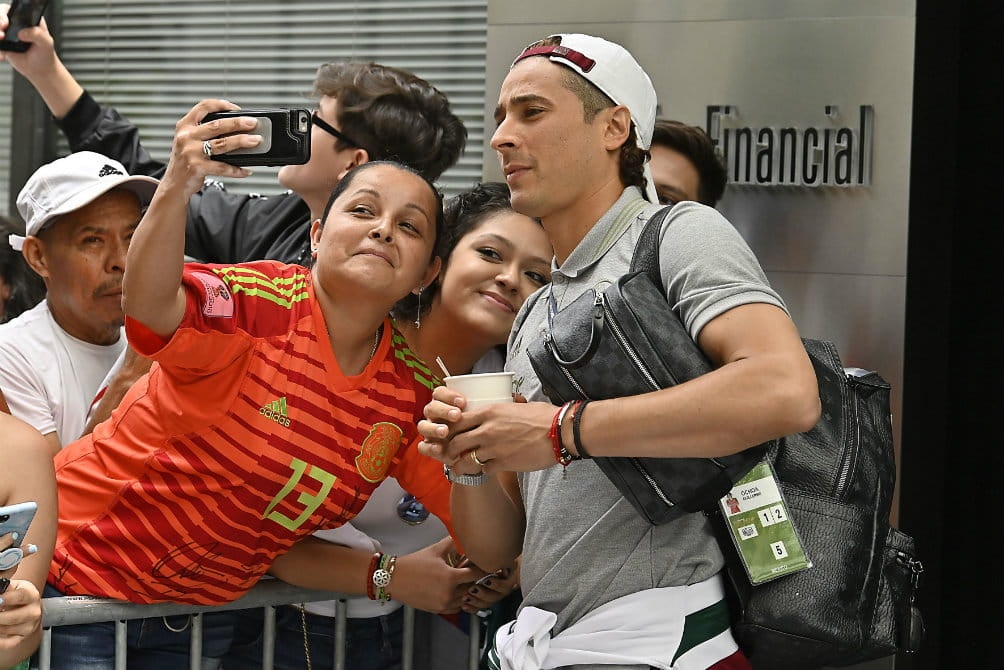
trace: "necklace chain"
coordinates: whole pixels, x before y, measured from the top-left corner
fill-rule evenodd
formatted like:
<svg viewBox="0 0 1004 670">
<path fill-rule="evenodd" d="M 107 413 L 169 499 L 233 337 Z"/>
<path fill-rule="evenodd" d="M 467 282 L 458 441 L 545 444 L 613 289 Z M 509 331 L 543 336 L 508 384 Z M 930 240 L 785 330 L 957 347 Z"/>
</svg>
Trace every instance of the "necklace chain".
<svg viewBox="0 0 1004 670">
<path fill-rule="evenodd" d="M 383 327 L 382 323 L 377 330 L 375 334 L 373 345 L 370 353 L 369 358 L 372 359 L 378 347 Z"/>
</svg>

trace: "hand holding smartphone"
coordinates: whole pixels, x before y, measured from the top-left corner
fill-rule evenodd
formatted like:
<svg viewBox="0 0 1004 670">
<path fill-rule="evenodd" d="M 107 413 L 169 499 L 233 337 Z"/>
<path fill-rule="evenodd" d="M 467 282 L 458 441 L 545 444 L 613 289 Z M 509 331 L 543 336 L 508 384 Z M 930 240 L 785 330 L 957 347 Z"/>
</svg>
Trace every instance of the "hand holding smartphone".
<svg viewBox="0 0 1004 670">
<path fill-rule="evenodd" d="M 46 8 L 47 0 L 12 0 L 7 14 L 9 22 L 3 40 L 0 40 L 0 50 L 8 51 L 23 52 L 30 48 L 30 43 L 18 40 L 17 36 L 20 30 L 38 25 Z"/>
<path fill-rule="evenodd" d="M 310 157 L 310 143 L 311 113 L 305 109 L 269 108 L 271 109 L 246 109 L 209 113 L 202 119 L 202 123 L 222 118 L 245 117 L 254 117 L 257 121 L 256 127 L 246 133 L 261 136 L 262 140 L 257 146 L 237 149 L 212 156 L 212 159 L 240 167 L 293 165 L 306 163 Z"/>
<path fill-rule="evenodd" d="M 24 550 L 20 547 L 37 510 L 37 503 L 30 501 L 7 506 L 0 507 L 0 537 L 11 534 L 12 545 L 0 552 L 0 571 L 8 570 L 16 566 L 24 556 Z"/>
</svg>

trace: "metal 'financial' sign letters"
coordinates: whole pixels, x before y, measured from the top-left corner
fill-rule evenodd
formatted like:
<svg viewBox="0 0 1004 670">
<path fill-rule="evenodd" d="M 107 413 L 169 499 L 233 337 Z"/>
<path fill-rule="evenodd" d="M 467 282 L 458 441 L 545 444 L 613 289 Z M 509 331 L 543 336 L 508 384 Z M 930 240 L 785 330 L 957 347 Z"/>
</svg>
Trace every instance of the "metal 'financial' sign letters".
<svg viewBox="0 0 1004 670">
<path fill-rule="evenodd" d="M 818 125 L 749 127 L 742 124 L 737 107 L 733 105 L 707 106 L 707 129 L 712 141 L 721 152 L 726 163 L 730 184 L 755 186 L 854 187 L 870 185 L 873 135 L 873 107 L 868 105 L 859 106 L 854 124 L 846 125 L 837 105 L 826 105 L 823 110 L 826 120 Z"/>
</svg>

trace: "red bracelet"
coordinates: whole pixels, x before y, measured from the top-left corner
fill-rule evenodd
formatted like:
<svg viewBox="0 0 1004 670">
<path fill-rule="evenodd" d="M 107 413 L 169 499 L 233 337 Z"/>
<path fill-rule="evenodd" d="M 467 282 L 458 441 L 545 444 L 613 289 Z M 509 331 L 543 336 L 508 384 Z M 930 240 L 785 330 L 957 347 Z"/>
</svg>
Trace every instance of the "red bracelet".
<svg viewBox="0 0 1004 670">
<path fill-rule="evenodd" d="M 567 411 L 567 404 L 559 408 L 554 415 L 548 435 L 552 443 L 552 447 L 556 461 L 560 464 L 567 465 L 567 463 L 562 463 L 559 438 L 558 435 L 557 430 L 559 418 L 563 412 Z"/>
<path fill-rule="evenodd" d="M 373 580 L 373 576 L 382 558 L 382 553 L 375 553 L 371 559 L 371 560 L 367 574 L 366 585 L 366 595 L 371 600 L 376 600 L 375 586 Z"/>
<path fill-rule="evenodd" d="M 570 401 L 563 404 L 557 411 L 552 421 L 552 424 L 548 434 L 552 442 L 552 447 L 557 463 L 565 467 L 572 462 L 576 458 L 567 449 L 562 442 L 561 433 L 561 427 L 565 416 L 572 407 L 578 405 L 582 401 Z"/>
</svg>

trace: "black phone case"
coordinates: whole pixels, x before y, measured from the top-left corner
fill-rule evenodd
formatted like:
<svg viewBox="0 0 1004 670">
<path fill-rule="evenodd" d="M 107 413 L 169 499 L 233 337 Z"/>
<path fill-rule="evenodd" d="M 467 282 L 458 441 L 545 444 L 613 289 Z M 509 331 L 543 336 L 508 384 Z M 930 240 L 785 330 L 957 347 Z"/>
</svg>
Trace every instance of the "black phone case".
<svg viewBox="0 0 1004 670">
<path fill-rule="evenodd" d="M 248 133 L 263 135 L 262 143 L 257 147 L 239 149 L 213 156 L 211 159 L 242 167 L 261 166 L 277 166 L 303 164 L 310 159 L 310 143 L 311 113 L 305 109 L 273 108 L 275 109 L 249 109 L 221 112 L 211 112 L 203 118 L 202 123 L 221 118 L 248 116 L 259 118 L 259 126 Z M 262 119 L 267 119 L 267 123 L 263 123 Z M 262 130 L 264 124 L 266 129 Z"/>
<path fill-rule="evenodd" d="M 0 50 L 18 52 L 25 52 L 31 45 L 27 42 L 23 42 L 15 39 L 18 32 L 25 28 L 34 26 L 39 24 L 47 4 L 47 0 L 12 0 L 8 13 L 8 28 L 5 32 L 5 38 L 0 41 Z"/>
</svg>

